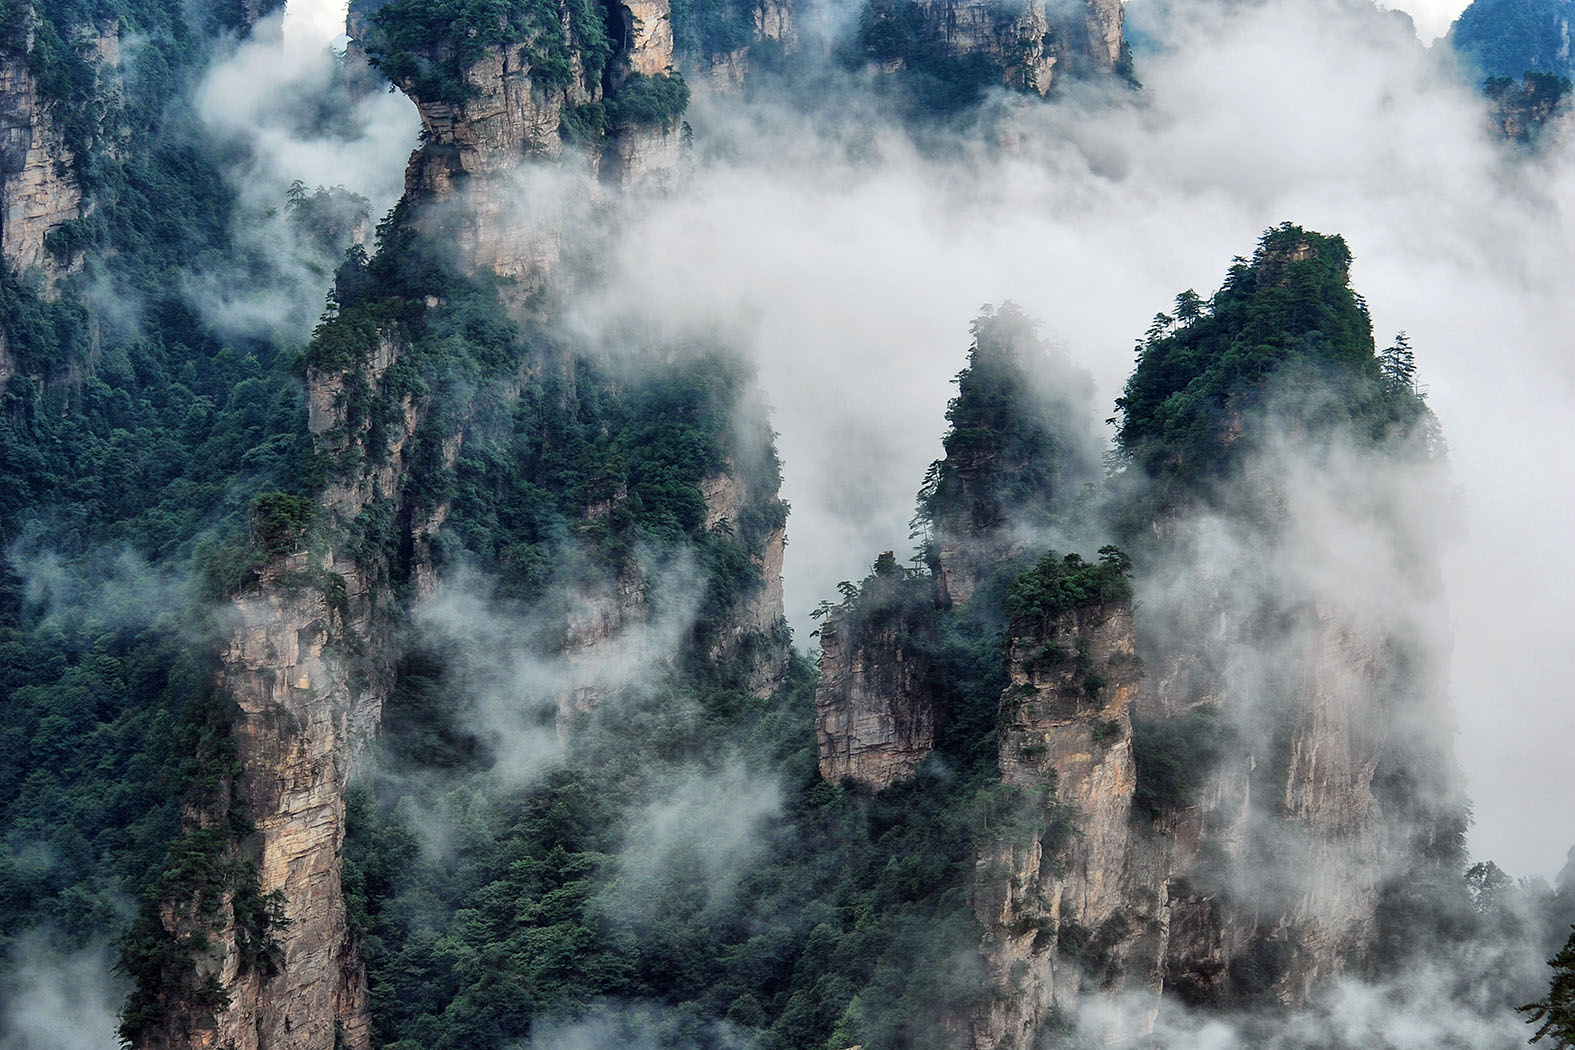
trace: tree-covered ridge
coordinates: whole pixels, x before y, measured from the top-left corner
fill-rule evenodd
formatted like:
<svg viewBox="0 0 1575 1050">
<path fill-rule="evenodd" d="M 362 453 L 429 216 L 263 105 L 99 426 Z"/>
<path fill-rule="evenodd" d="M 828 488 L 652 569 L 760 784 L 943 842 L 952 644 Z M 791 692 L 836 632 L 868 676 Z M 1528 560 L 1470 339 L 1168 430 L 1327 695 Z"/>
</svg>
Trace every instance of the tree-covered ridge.
<svg viewBox="0 0 1575 1050">
<path fill-rule="evenodd" d="M 997 310 L 987 308 L 973 322 L 968 366 L 956 376 L 959 391 L 947 407 L 948 432 L 943 440 L 946 457 L 933 463 L 918 496 L 918 521 L 925 524 L 955 531 L 980 533 L 1005 526 L 1010 518 L 1026 521 L 1045 519 L 1054 504 L 1066 502 L 1067 490 L 1092 477 L 1086 437 L 1078 441 L 1081 401 L 1087 399 L 1088 379 L 1064 366 L 1054 367 L 1049 350 L 1037 335 L 1035 322 L 1009 301 Z"/>
<path fill-rule="evenodd" d="M 1410 349 L 1401 339 L 1381 356 L 1376 353 L 1366 304 L 1349 286 L 1350 251 L 1342 238 L 1314 233 L 1287 223 L 1265 232 L 1251 261 L 1237 258 L 1221 288 L 1207 301 L 1190 290 L 1177 297 L 1174 315 L 1161 313 L 1137 349 L 1137 364 L 1117 403 L 1117 447 L 1122 454 L 1156 476 L 1202 479 L 1217 476 L 1252 446 L 1253 432 L 1242 427 L 1242 418 L 1256 411 L 1274 410 L 1284 423 L 1323 433 L 1344 422 L 1379 439 L 1391 433 L 1425 429 L 1431 416 L 1415 388 Z"/>
<path fill-rule="evenodd" d="M 578 54 L 585 85 L 599 85 L 615 46 L 598 0 L 565 0 L 563 8 L 554 0 L 395 0 L 378 8 L 371 16 L 372 31 L 364 42 L 373 63 L 394 83 L 406 85 L 417 98 L 461 104 L 472 96 L 466 72 L 492 49 L 508 47 L 528 67 L 531 78 L 543 88 L 566 88 L 573 79 L 572 56 Z"/>
<path fill-rule="evenodd" d="M 7 940 L 42 922 L 68 946 L 113 933 L 159 871 L 191 780 L 191 744 L 211 722 L 212 626 L 206 615 L 220 588 L 207 570 L 247 547 L 251 499 L 262 491 L 299 488 L 311 463 L 294 349 L 266 339 L 222 339 L 188 299 L 186 277 L 195 268 L 233 256 L 233 199 L 183 99 L 203 66 L 222 6 L 199 9 L 161 0 L 74 3 L 39 0 L 4 6 L 9 44 L 18 26 L 32 26 L 31 66 L 74 151 L 73 169 L 95 206 L 89 216 L 56 232 L 49 245 L 63 255 L 90 255 L 86 272 L 62 279 L 58 300 L 46 299 L 24 274 L 0 272 L 0 335 L 13 373 L 0 384 L 0 663 L 0 929 Z M 106 24 L 139 43 L 138 61 L 122 71 L 102 68 L 75 42 Z M 90 304 L 80 293 L 89 278 L 124 306 L 106 314 L 102 294 Z"/>
<path fill-rule="evenodd" d="M 1006 596 L 1003 608 L 1015 624 L 1035 625 L 1052 616 L 1086 605 L 1128 600 L 1132 597 L 1131 560 L 1123 551 L 1111 544 L 1101 548 L 1097 562 L 1089 563 L 1075 553 L 1062 556 L 1050 551 L 1031 569 L 1021 575 Z"/>
<path fill-rule="evenodd" d="M 947 455 L 931 464 L 920 488 L 913 528 L 925 538 L 925 556 L 934 563 L 937 543 L 964 535 L 979 537 L 1010 526 L 1043 527 L 1067 506 L 1072 493 L 1095 477 L 1095 459 L 1087 426 L 1092 387 L 1088 376 L 1074 370 L 1039 338 L 1035 322 L 1010 301 L 997 310 L 987 308 L 973 322 L 968 366 L 957 375 L 958 393 L 947 405 L 948 431 L 941 444 Z"/>
<path fill-rule="evenodd" d="M 823 629 L 866 638 L 897 631 L 939 708 L 934 759 L 913 778 L 877 794 L 817 778 L 811 680 L 801 668 L 788 690 L 764 702 L 741 692 L 727 667 L 690 658 L 576 719 L 560 764 L 531 784 L 513 784 L 493 770 L 492 744 L 470 726 L 456 657 L 442 641 L 410 654 L 385 717 L 389 763 L 368 781 L 353 810 L 345 876 L 365 938 L 378 1040 L 395 1047 L 503 1047 L 552 1025 L 605 1015 L 609 1003 L 644 1003 L 645 1031 L 661 1046 L 702 1045 L 739 1037 L 766 1048 L 949 1046 L 945 1020 L 968 1015 L 986 988 L 970 894 L 981 843 L 1034 831 L 1052 857 L 1070 833 L 1070 817 L 1044 798 L 1027 799 L 1000 784 L 996 746 L 1010 609 L 1065 608 L 1127 596 L 1125 557 L 1111 548 L 1094 565 L 1057 557 L 1036 569 L 1019 559 L 1001 565 L 964 604 L 941 608 L 930 575 L 883 554 L 863 582 L 842 584 L 842 602 L 823 606 Z M 700 543 L 688 482 L 714 467 L 687 421 L 705 421 L 706 388 L 735 382 L 722 361 L 705 359 L 649 389 L 603 387 L 587 361 L 520 399 L 511 419 L 478 417 L 458 465 L 450 535 L 497 578 L 504 602 L 540 595 L 565 531 L 615 547 L 622 530 L 637 529 L 647 543 L 664 535 Z M 652 869 L 642 860 L 642 814 L 657 803 L 728 779 L 730 768 L 748 768 L 751 783 L 773 795 L 749 833 L 755 847 L 719 867 L 704 839 L 685 843 Z M 1000 419 L 1011 381 L 985 366 L 968 390 L 960 420 Z M 422 848 L 430 813 L 449 813 L 462 830 L 446 852 Z M 982 344 L 998 348 L 1032 327 L 1010 310 L 998 330 L 981 320 Z M 1020 451 L 1027 458 L 1054 455 L 1053 444 L 1028 438 Z M 578 403 L 573 415 L 556 414 L 571 385 Z M 781 524 L 774 519 L 741 526 L 742 535 Z M 685 446 L 700 458 L 662 452 Z"/>
<path fill-rule="evenodd" d="M 673 672 L 577 721 L 561 768 L 522 788 L 485 773 L 487 746 L 468 735 L 439 650 L 411 664 L 389 712 L 387 745 L 401 770 L 440 767 L 446 778 L 374 777 L 354 804 L 345 876 L 365 935 L 378 1040 L 395 1047 L 502 1047 L 554 1024 L 605 1015 L 609 1003 L 641 1003 L 652 1012 L 643 1032 L 659 1046 L 719 1046 L 740 1037 L 763 1047 L 949 1047 L 944 1021 L 972 1010 L 985 985 L 969 891 L 980 837 L 1015 834 L 1027 800 L 998 784 L 993 727 L 1005 685 L 1001 599 L 1010 573 L 966 608 L 939 612 L 927 637 L 936 683 L 951 707 L 933 768 L 878 794 L 821 781 L 816 772 L 811 679 L 801 667 L 789 689 L 766 701 L 747 696 L 695 666 Z M 772 797 L 748 832 L 751 846 L 719 867 L 706 831 L 647 868 L 641 816 L 658 802 L 730 781 L 730 769 L 748 769 L 748 784 L 729 787 L 737 807 L 759 790 Z M 887 604 L 911 574 L 886 559 L 847 598 Z M 462 830 L 447 854 L 420 845 L 431 812 L 451 813 Z"/>
<path fill-rule="evenodd" d="M 1571 53 L 1570 24 L 1575 17 L 1575 4 L 1568 0 L 1475 0 L 1459 16 L 1450 28 L 1447 39 L 1453 50 L 1468 62 L 1478 77 L 1510 78 L 1518 82 L 1525 73 L 1541 73 L 1564 77 L 1575 76 L 1575 57 Z"/>
<path fill-rule="evenodd" d="M 326 437 L 343 451 L 321 463 L 328 474 L 363 469 L 362 450 L 374 461 L 386 454 L 386 434 L 402 420 L 407 402 L 425 410 L 404 457 L 411 470 L 407 495 L 414 512 L 449 507 L 446 527 L 434 537 L 434 568 L 477 567 L 496 579 L 500 600 L 526 602 L 541 600 L 573 564 L 590 573 L 623 571 L 642 553 L 690 550 L 705 573 L 701 632 L 718 627 L 728 610 L 762 584 L 756 562 L 769 535 L 785 522 L 786 508 L 775 495 L 781 474 L 749 368 L 726 346 L 676 346 L 668 364 L 621 371 L 589 349 L 567 342 L 538 321 L 515 322 L 501 309 L 492 280 L 454 272 L 441 252 L 404 224 L 400 211 L 382 226 L 383 246 L 371 261 L 352 251 L 338 273 L 333 306 L 305 353 L 306 368 L 319 377 L 342 376 L 343 429 Z M 739 516 L 709 529 L 701 481 L 731 473 L 747 495 Z M 350 526 L 358 548 L 375 549 L 392 544 L 394 508 L 377 502 Z M 361 375 L 383 341 L 398 345 L 398 358 L 374 389 Z M 456 460 L 445 465 L 441 450 L 462 434 Z"/>
</svg>

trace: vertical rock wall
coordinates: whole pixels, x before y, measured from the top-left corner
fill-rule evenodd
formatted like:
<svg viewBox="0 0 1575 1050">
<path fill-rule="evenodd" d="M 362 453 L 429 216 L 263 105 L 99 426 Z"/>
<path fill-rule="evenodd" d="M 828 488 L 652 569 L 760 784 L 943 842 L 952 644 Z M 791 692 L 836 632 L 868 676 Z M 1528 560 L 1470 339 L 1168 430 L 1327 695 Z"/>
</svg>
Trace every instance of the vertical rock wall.
<svg viewBox="0 0 1575 1050">
<path fill-rule="evenodd" d="M 1141 682 L 1132 610 L 1126 601 L 1082 606 L 1012 633 L 1008 657 L 1010 684 L 1002 699 L 999 757 L 1002 782 L 1021 788 L 1029 831 L 981 844 L 974 887 L 974 910 L 983 930 L 982 950 L 995 990 L 972 1020 L 972 1046 L 1000 1048 L 1040 1045 L 1057 1009 L 1065 1011 L 1084 993 L 1124 975 L 1147 983 L 1157 974 L 1157 951 L 1164 922 L 1160 883 L 1133 863 L 1142 829 L 1131 820 L 1136 774 L 1131 741 L 1131 712 Z"/>
<path fill-rule="evenodd" d="M 365 1050 L 371 1043 L 366 984 L 341 887 L 346 785 L 359 756 L 378 728 L 383 701 L 393 685 L 396 650 L 391 634 L 399 616 L 383 554 L 363 562 L 341 546 L 347 525 L 375 501 L 387 501 L 407 534 L 418 591 L 432 576 L 422 565 L 429 535 L 442 523 L 444 508 L 413 514 L 405 496 L 407 448 L 423 414 L 408 398 L 382 449 L 368 448 L 368 426 L 347 420 L 343 375 L 313 371 L 308 374 L 308 424 L 320 448 L 351 463 L 319 496 L 327 520 L 315 539 L 261 571 L 256 587 L 237 599 L 229 613 L 230 635 L 221 652 L 220 685 L 236 706 L 233 728 L 238 771 L 229 792 L 257 829 L 238 849 L 258 867 L 261 894 L 280 894 L 286 923 L 273 932 L 280 953 L 275 974 L 244 965 L 232 918 L 204 931 L 209 946 L 197 959 L 199 975 L 215 977 L 229 1004 L 217 1007 L 204 999 L 168 1004 L 168 1021 L 142 1045 L 150 1047 L 211 1047 L 229 1050 Z M 385 338 L 360 369 L 374 391 L 400 352 L 397 341 Z M 451 463 L 458 450 L 457 439 L 442 450 Z M 181 920 L 172 910 L 165 919 L 172 933 Z"/>
<path fill-rule="evenodd" d="M 858 605 L 830 614 L 822 623 L 820 673 L 815 692 L 816 726 L 820 776 L 833 783 L 848 777 L 877 791 L 910 776 L 935 747 L 937 725 L 943 714 L 932 678 L 931 662 L 919 641 L 929 632 L 930 610 L 924 607 L 870 608 L 876 603 L 868 593 Z"/>
<path fill-rule="evenodd" d="M 43 98 L 28 61 L 36 42 L 36 26 L 10 47 L 0 48 L 0 252 L 12 270 L 37 273 L 44 278 L 45 292 L 52 291 L 55 280 L 81 262 L 75 259 L 58 259 L 45 242 L 50 233 L 90 210 L 74 167 L 76 160 L 59 125 L 61 101 Z M 118 24 L 110 23 L 80 31 L 70 43 L 101 72 L 96 117 L 101 123 L 117 100 L 120 47 Z"/>
</svg>

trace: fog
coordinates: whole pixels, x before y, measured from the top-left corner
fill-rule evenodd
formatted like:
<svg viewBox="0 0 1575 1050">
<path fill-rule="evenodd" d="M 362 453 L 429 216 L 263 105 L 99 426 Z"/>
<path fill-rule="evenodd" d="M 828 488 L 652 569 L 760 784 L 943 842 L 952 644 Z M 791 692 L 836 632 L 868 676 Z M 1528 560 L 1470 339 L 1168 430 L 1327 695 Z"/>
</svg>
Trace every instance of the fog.
<svg viewBox="0 0 1575 1050">
<path fill-rule="evenodd" d="M 41 933 L 35 931 L 19 938 L 6 954 L 4 971 L 0 975 L 0 1050 L 81 1050 L 116 1046 L 117 1015 L 126 991 L 123 982 L 110 978 L 111 951 L 103 944 L 76 952 L 61 951 Z"/>
<path fill-rule="evenodd" d="M 1148 320 L 1188 287 L 1207 296 L 1264 229 L 1285 220 L 1346 238 L 1356 256 L 1352 283 L 1370 304 L 1380 345 L 1404 328 L 1416 347 L 1420 381 L 1444 428 L 1465 526 L 1445 558 L 1461 751 L 1476 809 L 1471 851 L 1518 874 L 1552 875 L 1575 836 L 1575 808 L 1562 804 L 1557 775 L 1570 738 L 1559 655 L 1575 599 L 1575 565 L 1565 542 L 1575 470 L 1562 452 L 1575 432 L 1572 362 L 1563 349 L 1575 315 L 1565 284 L 1575 262 L 1575 179 L 1568 128 L 1551 129 L 1537 154 L 1498 141 L 1471 86 L 1445 55 L 1422 48 L 1404 23 L 1354 1 L 1236 3 L 1137 1 L 1128 18 L 1165 47 L 1137 57 L 1142 92 L 1070 85 L 1051 106 L 1001 101 L 986 126 L 919 149 L 851 84 L 827 80 L 832 101 L 810 112 L 721 97 L 691 110 L 700 155 L 683 193 L 644 205 L 607 278 L 625 312 L 669 328 L 723 328 L 752 349 L 775 414 L 792 517 L 785 579 L 790 617 L 802 645 L 809 633 L 808 611 L 842 579 L 860 579 L 879 550 L 906 550 L 914 490 L 939 448 L 951 378 L 966 362 L 969 322 L 982 304 L 1012 299 L 1042 321 L 1044 334 L 1094 376 L 1106 405 L 1118 394 Z"/>
<path fill-rule="evenodd" d="M 328 11 L 292 3 L 286 11 L 263 18 L 248 36 L 212 63 L 196 92 L 195 108 L 226 163 L 224 170 L 237 195 L 235 243 L 243 248 L 225 267 L 188 274 L 186 295 L 218 330 L 227 335 L 305 341 L 319 317 L 334 268 L 351 242 L 371 244 L 373 227 L 403 194 L 403 165 L 415 143 L 419 124 L 413 105 L 398 92 L 359 93 L 350 84 L 330 41 L 343 30 L 343 4 L 338 8 L 338 33 L 326 33 Z M 318 209 L 289 207 L 292 183 L 311 195 L 319 189 L 337 191 L 334 199 L 320 198 Z"/>
</svg>

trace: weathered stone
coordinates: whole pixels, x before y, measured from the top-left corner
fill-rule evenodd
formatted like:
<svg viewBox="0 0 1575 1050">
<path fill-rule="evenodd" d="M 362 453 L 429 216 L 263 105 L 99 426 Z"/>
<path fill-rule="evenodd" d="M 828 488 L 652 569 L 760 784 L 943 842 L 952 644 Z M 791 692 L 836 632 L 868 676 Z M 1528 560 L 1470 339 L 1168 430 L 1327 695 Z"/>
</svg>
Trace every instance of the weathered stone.
<svg viewBox="0 0 1575 1050">
<path fill-rule="evenodd" d="M 74 169 L 75 158 L 60 131 L 57 109 L 61 102 L 42 97 L 28 64 L 28 54 L 34 46 L 34 33 L 30 30 L 20 50 L 0 50 L 0 250 L 9 266 L 18 271 L 34 271 L 42 276 L 45 294 L 51 294 L 59 277 L 80 265 L 80 259 L 57 259 L 45 242 L 51 232 L 91 211 Z M 71 43 L 97 64 L 100 74 L 100 121 L 117 100 L 120 47 L 118 25 L 111 23 L 79 33 Z"/>
<path fill-rule="evenodd" d="M 914 641 L 925 631 L 925 612 L 905 609 L 871 624 L 863 621 L 857 606 L 851 612 L 835 611 L 822 622 L 820 672 L 815 695 L 817 744 L 821 777 L 834 783 L 848 777 L 877 791 L 911 775 L 935 747 L 935 736 L 941 712 L 931 677 L 931 663 Z"/>
<path fill-rule="evenodd" d="M 998 758 L 1003 782 L 1023 789 L 1024 805 L 1050 807 L 1024 816 L 1042 831 L 981 843 L 974 886 L 975 913 L 984 932 L 981 948 L 996 991 L 972 1019 L 972 1046 L 993 1048 L 1039 1044 L 1055 1010 L 1069 1011 L 1082 988 L 1123 973 L 1150 979 L 1157 969 L 1157 928 L 1163 925 L 1161 880 L 1133 863 L 1143 852 L 1134 846 L 1143 833 L 1131 820 L 1136 777 L 1131 741 L 1131 710 L 1141 681 L 1129 602 L 1086 605 L 1013 632 L 1009 645 L 1009 686 L 1003 697 Z"/>
</svg>

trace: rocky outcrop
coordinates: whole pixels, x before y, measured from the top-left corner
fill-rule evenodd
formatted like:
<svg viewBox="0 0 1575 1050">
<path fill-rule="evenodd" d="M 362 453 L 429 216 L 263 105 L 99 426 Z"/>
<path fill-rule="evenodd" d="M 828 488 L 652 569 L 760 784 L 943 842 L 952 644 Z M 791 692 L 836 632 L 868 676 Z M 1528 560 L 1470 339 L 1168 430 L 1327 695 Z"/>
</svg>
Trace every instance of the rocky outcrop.
<svg viewBox="0 0 1575 1050">
<path fill-rule="evenodd" d="M 648 672 L 653 663 L 671 661 L 675 652 L 674 640 L 651 636 L 646 593 L 647 580 L 637 564 L 628 564 L 612 578 L 578 588 L 571 596 L 562 638 L 561 656 L 565 666 L 565 683 L 555 698 L 557 709 L 556 725 L 560 734 L 569 733 L 576 718 L 596 710 L 609 694 L 628 687 L 642 674 Z"/>
<path fill-rule="evenodd" d="M 820 776 L 833 783 L 848 778 L 877 791 L 911 775 L 935 747 L 937 728 L 943 714 L 925 641 L 933 632 L 933 608 L 929 601 L 927 583 L 915 589 L 908 580 L 876 578 L 857 599 L 830 613 L 822 622 L 820 672 L 815 694 L 816 728 Z"/>
<path fill-rule="evenodd" d="M 1545 127 L 1570 110 L 1570 82 L 1548 74 L 1528 73 L 1519 84 L 1508 78 L 1490 78 L 1483 87 L 1490 104 L 1491 119 L 1495 130 L 1507 141 L 1522 143 L 1536 142 Z"/>
<path fill-rule="evenodd" d="M 561 249 L 554 229 L 545 216 L 534 222 L 528 220 L 511 177 L 531 159 L 557 159 L 564 153 L 560 128 L 566 107 L 592 102 L 600 95 L 585 88 L 576 76 L 567 87 L 548 89 L 535 82 L 519 47 L 494 47 L 464 73 L 471 97 L 463 103 L 416 97 L 410 84 L 402 85 L 416 103 L 422 122 L 424 145 L 413 154 L 406 176 L 406 200 L 425 207 L 417 221 L 427 232 L 456 247 L 466 269 L 490 268 L 505 277 L 528 280 L 549 271 L 556 263 Z"/>
<path fill-rule="evenodd" d="M 790 633 L 785 622 L 782 574 L 786 542 L 786 509 L 780 502 L 775 486 L 765 486 L 742 475 L 736 463 L 728 462 L 723 471 L 703 479 L 700 485 L 706 508 L 705 530 L 731 534 L 744 546 L 759 578 L 740 595 L 718 637 L 711 642 L 711 657 L 720 663 L 742 665 L 747 690 L 758 697 L 768 697 L 784 683 L 791 656 Z M 770 513 L 770 521 L 752 536 L 742 528 L 752 511 Z"/>
<path fill-rule="evenodd" d="M 1237 752 L 1216 771 L 1194 804 L 1168 821 L 1176 846 L 1172 873 L 1172 928 L 1165 954 L 1166 980 L 1173 993 L 1190 1002 L 1231 1002 L 1267 998 L 1290 1003 L 1305 1002 L 1314 987 L 1364 957 L 1377 938 L 1383 852 L 1395 832 L 1375 792 L 1375 778 L 1389 741 L 1395 648 L 1380 625 L 1343 623 L 1326 609 L 1303 609 L 1293 643 L 1272 648 L 1284 662 L 1277 675 L 1284 704 L 1271 710 L 1253 709 L 1250 700 L 1221 688 L 1227 716 L 1244 730 Z M 1164 704 L 1163 696 L 1151 696 L 1144 705 Z"/>
<path fill-rule="evenodd" d="M 1068 1011 L 1082 991 L 1113 983 L 1119 974 L 1158 990 L 1158 950 L 1164 934 L 1161 882 L 1150 869 L 1133 862 L 1144 853 L 1135 843 L 1145 833 L 1131 818 L 1136 780 L 1130 715 L 1141 682 L 1130 602 L 1087 604 L 1012 632 L 1008 657 L 1010 684 L 1002 700 L 999 759 L 1002 782 L 1020 788 L 1024 814 L 1017 833 L 981 844 L 974 889 L 974 911 L 984 933 L 981 950 L 991 975 L 992 993 L 971 1021 L 973 1047 L 1038 1046 L 1056 1011 Z"/>
<path fill-rule="evenodd" d="M 395 648 L 391 635 L 401 613 L 388 580 L 387 552 L 352 553 L 347 542 L 362 514 L 388 513 L 404 532 L 415 589 L 431 585 L 428 539 L 445 517 L 446 508 L 413 508 L 405 494 L 411 439 L 423 419 L 424 409 L 408 396 L 378 448 L 372 448 L 370 421 L 353 416 L 346 386 L 365 382 L 375 394 L 400 352 L 399 342 L 386 338 L 351 371 L 308 373 L 308 425 L 321 451 L 344 464 L 318 498 L 324 520 L 299 542 L 299 551 L 272 560 L 230 610 L 228 638 L 221 651 L 220 686 L 234 703 L 235 776 L 229 802 L 249 813 L 256 832 L 236 848 L 257 868 L 261 895 L 279 894 L 285 922 L 271 931 L 277 950 L 273 967 L 250 965 L 233 917 L 202 931 L 209 946 L 196 959 L 199 977 L 212 978 L 226 1000 L 216 1009 L 208 996 L 169 1005 L 166 1023 L 149 1030 L 140 1047 L 230 1047 L 234 1050 L 314 1050 L 335 1045 L 360 1050 L 371 1045 L 366 985 L 340 882 L 347 782 L 365 746 L 378 729 L 383 703 L 394 683 Z M 166 908 L 166 924 L 174 934 L 183 917 L 177 908 Z M 444 444 L 441 454 L 452 464 L 458 438 Z M 194 813 L 198 824 L 218 818 Z"/>
<path fill-rule="evenodd" d="M 615 6 L 625 30 L 627 62 L 633 73 L 646 76 L 658 76 L 673 73 L 675 45 L 669 0 L 610 0 Z"/>
<path fill-rule="evenodd" d="M 684 74 L 698 94 L 727 94 L 742 89 L 750 80 L 752 59 L 763 45 L 778 50 L 793 50 L 799 41 L 796 7 L 792 0 L 743 0 L 727 6 L 726 18 L 745 33 L 731 33 L 724 42 L 691 39 L 687 46 L 681 43 L 679 61 Z"/>
<path fill-rule="evenodd" d="M 362 570 L 347 558 L 331 556 L 319 565 L 304 552 L 265 572 L 255 595 L 236 603 L 238 624 L 223 655 L 223 680 L 238 709 L 234 725 L 241 795 L 255 822 L 261 892 L 283 894 L 286 925 L 276 933 L 279 955 L 277 974 L 234 973 L 235 950 L 228 944 L 219 978 L 232 1003 L 219 1017 L 213 1047 L 258 1048 L 368 1047 L 370 1042 L 365 983 L 339 883 L 345 824 L 344 790 L 353 762 L 376 728 L 389 682 L 388 667 L 351 657 L 357 646 L 378 645 L 377 597 Z M 352 683 L 352 669 L 375 671 L 375 679 Z"/>
<path fill-rule="evenodd" d="M 648 127 L 629 127 L 613 137 L 599 159 L 601 178 L 626 190 L 643 191 L 667 191 L 675 188 L 678 180 L 682 146 L 681 127 L 656 125 Z"/>
<path fill-rule="evenodd" d="M 12 47 L 0 48 L 0 252 L 13 270 L 41 274 L 47 293 L 62 274 L 80 265 L 80 260 L 50 250 L 50 233 L 83 216 L 88 209 L 75 167 L 77 160 L 60 125 L 61 107 L 69 101 L 43 97 L 29 65 L 29 56 L 36 46 L 36 24 Z M 119 68 L 119 27 L 113 24 L 80 33 L 73 44 L 83 56 L 106 72 L 105 105 L 110 101 L 109 83 Z"/>
<path fill-rule="evenodd" d="M 561 228 L 571 207 L 539 206 L 519 185 L 527 166 L 555 160 L 571 173 L 568 193 L 595 201 L 608 191 L 668 190 L 677 182 L 681 139 L 678 121 L 612 124 L 603 104 L 631 77 L 664 77 L 674 71 L 674 41 L 668 0 L 634 0 L 616 5 L 608 22 L 616 51 L 604 68 L 587 68 L 585 55 L 570 43 L 565 77 L 557 68 L 563 58 L 538 56 L 533 40 L 513 41 L 488 47 L 461 72 L 462 91 L 442 97 L 425 97 L 423 83 L 409 78 L 397 85 L 415 102 L 423 125 L 423 146 L 413 154 L 406 176 L 406 201 L 416 206 L 416 224 L 442 241 L 454 244 L 465 269 L 487 268 L 529 286 L 539 285 L 557 268 L 562 250 Z M 424 63 L 440 66 L 452 59 L 446 43 L 421 56 Z M 570 9 L 559 3 L 564 38 L 573 41 Z M 349 24 L 363 34 L 375 33 L 364 14 Z"/>
<path fill-rule="evenodd" d="M 1123 53 L 1123 15 L 1120 0 L 1085 0 L 1081 5 L 1049 6 L 1041 0 L 1005 7 L 990 0 L 917 0 L 922 46 L 948 58 L 983 55 L 1001 72 L 1001 82 L 1007 87 L 1046 95 L 1056 76 L 1068 70 L 1084 73 L 1111 73 L 1119 68 Z M 874 19 L 902 19 L 903 0 L 876 0 L 871 9 Z M 906 60 L 899 57 L 882 64 L 886 73 L 903 69 Z"/>
</svg>

